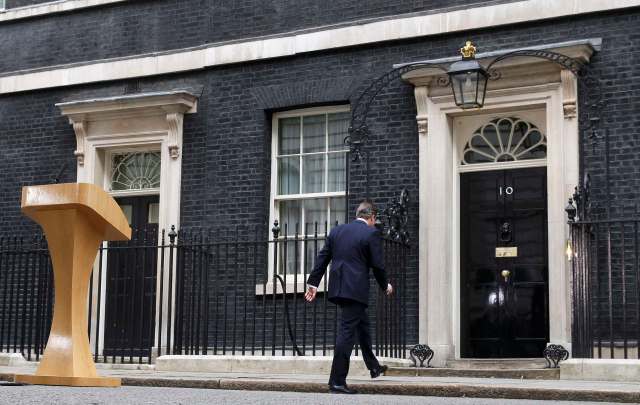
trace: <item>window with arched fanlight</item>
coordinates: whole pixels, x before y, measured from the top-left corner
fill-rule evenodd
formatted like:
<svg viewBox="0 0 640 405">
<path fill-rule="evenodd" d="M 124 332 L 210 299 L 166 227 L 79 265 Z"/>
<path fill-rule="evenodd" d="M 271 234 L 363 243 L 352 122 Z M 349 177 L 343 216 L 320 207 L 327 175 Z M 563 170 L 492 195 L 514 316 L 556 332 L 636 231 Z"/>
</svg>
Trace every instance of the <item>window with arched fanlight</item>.
<svg viewBox="0 0 640 405">
<path fill-rule="evenodd" d="M 136 152 L 115 153 L 111 155 L 111 174 L 110 191 L 137 191 L 159 189 L 160 187 L 161 159 L 160 152 L 148 152 L 134 151 Z"/>
<path fill-rule="evenodd" d="M 469 165 L 487 163 L 512 162 L 546 158 L 547 150 L 547 142 L 546 137 L 539 128 L 532 123 L 516 117 L 505 117 L 494 119 L 476 130 L 463 148 L 461 165 Z"/>
</svg>

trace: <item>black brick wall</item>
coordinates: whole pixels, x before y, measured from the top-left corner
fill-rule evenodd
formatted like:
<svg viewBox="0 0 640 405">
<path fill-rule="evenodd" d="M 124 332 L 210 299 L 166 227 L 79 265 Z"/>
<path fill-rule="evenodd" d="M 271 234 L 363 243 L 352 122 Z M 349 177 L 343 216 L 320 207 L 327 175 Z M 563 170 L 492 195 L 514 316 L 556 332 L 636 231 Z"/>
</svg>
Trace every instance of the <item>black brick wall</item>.
<svg viewBox="0 0 640 405">
<path fill-rule="evenodd" d="M 24 20 L 0 23 L 0 38 L 7 39 L 0 42 L 0 54 L 12 56 L 0 59 L 0 72 L 129 55 L 194 46 L 206 43 L 273 34 L 371 17 L 376 17 L 478 3 L 488 3 L 471 0 L 371 0 L 364 2 L 356 2 L 345 0 L 324 1 L 312 0 L 240 0 L 137 0 L 128 2 Z"/>
<path fill-rule="evenodd" d="M 186 115 L 183 156 L 182 226 L 216 227 L 250 223 L 264 224 L 268 216 L 271 108 L 292 108 L 346 101 L 343 86 L 337 88 L 334 95 L 319 91 L 303 99 L 293 96 L 286 103 L 265 96 L 270 88 L 286 94 L 287 85 L 311 89 L 328 80 L 348 80 L 352 100 L 374 78 L 390 69 L 392 63 L 451 56 L 467 37 L 472 37 L 483 51 L 595 37 L 603 37 L 603 50 L 593 60 L 592 66 L 602 79 L 612 168 L 609 181 L 617 205 L 633 205 L 640 199 L 640 154 L 636 152 L 640 143 L 640 68 L 638 64 L 640 53 L 633 45 L 633 39 L 640 34 L 640 10 L 636 10 L 535 23 L 307 55 L 212 69 L 202 72 L 143 79 L 139 81 L 142 91 L 188 87 L 201 94 L 198 114 Z M 126 82 L 111 83 L 0 96 L 0 170 L 4 175 L 0 187 L 1 229 L 14 229 L 27 223 L 19 214 L 20 186 L 45 182 L 65 161 L 73 164 L 74 136 L 72 128 L 52 105 L 60 101 L 106 95 L 122 94 Z M 377 203 L 384 204 L 396 195 L 402 187 L 407 187 L 412 197 L 410 208 L 412 214 L 417 216 L 418 176 L 418 140 L 412 87 L 397 81 L 381 94 L 372 109 L 369 124 L 372 134 L 369 150 L 371 154 L 371 196 Z M 408 315 L 408 343 L 417 340 L 417 279 L 417 229 L 418 217 L 411 218 L 410 232 L 414 237 L 407 280 L 409 287 L 406 311 Z M 605 180 L 602 168 L 604 145 L 602 141 L 594 148 L 584 145 L 585 168 L 593 174 L 594 187 L 603 190 Z M 360 165 L 352 170 L 353 202 L 363 197 L 362 171 Z M 67 171 L 64 180 L 73 181 L 74 169 Z M 602 201 L 604 194 L 598 190 L 593 197 Z"/>
</svg>

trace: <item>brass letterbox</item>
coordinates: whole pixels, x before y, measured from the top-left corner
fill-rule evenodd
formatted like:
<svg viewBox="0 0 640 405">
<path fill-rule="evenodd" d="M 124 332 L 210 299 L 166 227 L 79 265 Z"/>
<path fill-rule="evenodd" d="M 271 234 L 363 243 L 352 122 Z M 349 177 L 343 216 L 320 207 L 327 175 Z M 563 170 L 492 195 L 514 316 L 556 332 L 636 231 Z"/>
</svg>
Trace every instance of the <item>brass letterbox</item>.
<svg viewBox="0 0 640 405">
<path fill-rule="evenodd" d="M 500 258 L 517 257 L 518 255 L 518 248 L 516 247 L 496 247 L 496 250 L 495 257 Z"/>
</svg>

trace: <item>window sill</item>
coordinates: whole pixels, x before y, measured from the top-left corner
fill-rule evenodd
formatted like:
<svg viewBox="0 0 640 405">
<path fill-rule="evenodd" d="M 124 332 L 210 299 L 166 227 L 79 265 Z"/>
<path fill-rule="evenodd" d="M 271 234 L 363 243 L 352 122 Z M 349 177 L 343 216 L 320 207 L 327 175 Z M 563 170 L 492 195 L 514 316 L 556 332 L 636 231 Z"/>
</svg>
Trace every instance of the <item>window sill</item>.
<svg viewBox="0 0 640 405">
<path fill-rule="evenodd" d="M 257 284 L 255 287 L 255 296 L 272 295 L 282 295 L 284 294 L 281 283 L 277 282 L 274 289 L 273 279 L 265 284 Z M 306 280 L 302 280 L 303 276 L 300 276 L 296 284 L 292 281 L 287 281 L 285 284 L 286 290 L 286 294 L 305 294 L 307 287 Z M 325 291 L 324 284 L 322 280 L 318 288 L 318 292 L 321 293 Z"/>
</svg>

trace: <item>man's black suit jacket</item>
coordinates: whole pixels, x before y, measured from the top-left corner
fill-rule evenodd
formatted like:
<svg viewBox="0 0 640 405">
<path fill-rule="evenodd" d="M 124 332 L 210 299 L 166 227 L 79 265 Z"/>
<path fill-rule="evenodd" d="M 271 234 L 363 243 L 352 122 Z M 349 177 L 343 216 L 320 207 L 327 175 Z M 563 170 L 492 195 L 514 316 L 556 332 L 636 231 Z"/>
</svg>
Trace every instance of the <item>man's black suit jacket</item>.
<svg viewBox="0 0 640 405">
<path fill-rule="evenodd" d="M 378 230 L 369 226 L 361 220 L 356 220 L 348 224 L 340 225 L 332 229 L 316 259 L 314 267 L 307 281 L 308 285 L 318 286 L 330 262 L 331 262 L 331 269 L 329 277 L 329 285 L 328 298 L 331 302 L 338 303 L 345 300 L 354 300 L 367 305 L 369 293 L 369 268 L 371 268 L 379 285 L 383 290 L 387 290 L 388 278 L 384 267 L 381 240 Z"/>
</svg>

